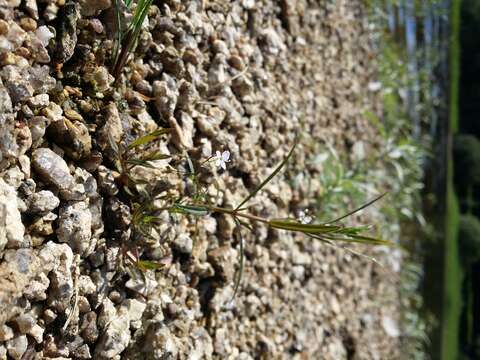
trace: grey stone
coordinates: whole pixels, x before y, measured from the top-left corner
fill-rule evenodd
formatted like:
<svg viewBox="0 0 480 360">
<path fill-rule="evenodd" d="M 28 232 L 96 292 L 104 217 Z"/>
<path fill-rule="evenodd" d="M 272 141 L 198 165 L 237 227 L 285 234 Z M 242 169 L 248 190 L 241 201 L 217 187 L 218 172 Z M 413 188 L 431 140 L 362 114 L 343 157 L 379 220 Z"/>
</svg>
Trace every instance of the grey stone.
<svg viewBox="0 0 480 360">
<path fill-rule="evenodd" d="M 49 135 L 54 139 L 56 144 L 62 147 L 63 150 L 72 158 L 78 160 L 89 156 L 91 151 L 92 145 L 91 138 L 87 128 L 81 121 L 71 121 L 66 118 L 61 118 L 60 120 L 56 121 L 49 126 L 48 131 Z"/>
<path fill-rule="evenodd" d="M 35 301 L 41 301 L 46 300 L 47 296 L 46 292 L 50 284 L 49 278 L 43 273 L 39 273 L 36 277 L 32 278 L 24 290 L 23 294 L 28 300 Z"/>
<path fill-rule="evenodd" d="M 8 355 L 14 359 L 15 360 L 20 360 L 25 352 L 26 352 L 28 344 L 28 340 L 26 336 L 27 335 L 21 335 L 17 337 L 6 342 L 6 346 L 8 353 Z"/>
<path fill-rule="evenodd" d="M 92 84 L 95 90 L 101 93 L 105 92 L 110 89 L 111 85 L 115 80 L 113 76 L 109 72 L 106 67 L 100 66 L 90 73 L 85 75 L 84 79 Z"/>
<path fill-rule="evenodd" d="M 92 241 L 92 217 L 87 204 L 84 202 L 73 202 L 61 207 L 59 214 L 57 234 L 59 241 L 68 243 L 72 248 L 75 253 L 79 254 L 83 257 L 87 256 L 93 252 L 94 248 Z"/>
<path fill-rule="evenodd" d="M 125 315 L 123 316 L 115 317 L 109 323 L 105 331 L 100 338 L 95 350 L 95 357 L 101 359 L 112 359 L 123 352 L 129 343 L 131 337 L 129 327 L 129 318 Z"/>
<path fill-rule="evenodd" d="M 193 240 L 188 234 L 182 233 L 175 238 L 173 242 L 173 246 L 179 251 L 185 254 L 189 254 L 192 252 L 193 246 Z"/>
<path fill-rule="evenodd" d="M 86 344 L 84 344 L 79 347 L 75 349 L 75 358 L 81 360 L 87 359 L 91 359 L 90 349 L 88 345 Z"/>
<path fill-rule="evenodd" d="M 132 277 L 125 283 L 125 287 L 143 296 L 147 296 L 153 292 L 157 286 L 157 281 L 156 281 L 152 272 L 146 272 L 144 280 L 139 277 Z"/>
<path fill-rule="evenodd" d="M 58 207 L 61 201 L 50 191 L 46 190 L 42 190 L 33 194 L 29 199 L 29 207 L 28 211 L 32 213 L 46 213 L 51 211 Z"/>
<path fill-rule="evenodd" d="M 112 196 L 116 195 L 119 191 L 118 188 L 115 183 L 115 179 L 111 170 L 102 165 L 101 164 L 98 168 L 98 174 L 97 172 L 98 179 L 98 183 L 101 191 L 106 194 Z"/>
<path fill-rule="evenodd" d="M 53 257 L 55 258 L 55 266 L 50 275 L 50 284 L 48 298 L 49 305 L 60 312 L 64 312 L 71 307 L 70 300 L 74 293 L 74 286 L 72 274 L 73 256 L 72 250 L 68 245 L 64 244 L 55 246 L 49 241 L 39 254 L 45 259 Z"/>
<path fill-rule="evenodd" d="M 42 94 L 44 93 L 37 95 L 30 98 L 27 102 L 27 103 L 32 109 L 36 109 L 48 106 L 49 104 L 49 95 L 47 94 Z"/>
<path fill-rule="evenodd" d="M 61 8 L 61 12 L 59 15 L 60 22 L 57 27 L 56 46 L 54 52 L 54 61 L 58 63 L 64 63 L 70 59 L 73 55 L 77 41 L 77 21 L 79 17 L 79 5 L 75 2 L 70 0 Z"/>
<path fill-rule="evenodd" d="M 123 130 L 119 112 L 114 102 L 108 104 L 104 113 L 103 120 L 104 124 L 97 133 L 97 141 L 100 146 L 102 150 L 107 150 L 109 154 L 113 157 L 115 157 L 116 148 L 118 143 L 122 140 Z"/>
<path fill-rule="evenodd" d="M 26 333 L 29 335 L 33 337 L 37 343 L 37 344 L 41 344 L 43 341 L 43 335 L 45 330 L 40 325 L 36 324 Z"/>
<path fill-rule="evenodd" d="M 0 114 L 0 170 L 3 170 L 10 165 L 11 162 L 18 156 L 19 148 L 16 141 L 15 126 L 15 117 L 11 114 Z"/>
<path fill-rule="evenodd" d="M 38 9 L 37 0 L 26 0 L 25 3 L 25 8 L 26 10 L 32 18 L 37 19 L 38 19 Z"/>
<path fill-rule="evenodd" d="M 25 334 L 29 332 L 36 323 L 35 319 L 29 314 L 23 314 L 15 318 L 13 322 L 16 324 L 20 333 Z"/>
<path fill-rule="evenodd" d="M 25 176 L 25 178 L 29 179 L 31 175 L 31 166 L 30 157 L 26 155 L 20 155 L 18 159 L 18 161 L 21 170 Z"/>
<path fill-rule="evenodd" d="M 2 86 L 0 86 L 0 113 L 9 113 L 13 111 L 12 101 L 6 88 Z"/>
<path fill-rule="evenodd" d="M 28 68 L 28 79 L 30 84 L 33 88 L 35 94 L 47 93 L 54 88 L 56 84 L 56 80 L 50 75 L 50 67 L 46 65 L 39 66 L 35 66 Z"/>
<path fill-rule="evenodd" d="M 131 322 L 140 320 L 142 317 L 142 315 L 146 308 L 146 303 L 138 300 L 136 299 L 127 299 L 122 302 L 122 303 L 119 309 L 119 314 L 127 314 L 128 320 Z"/>
<path fill-rule="evenodd" d="M 4 324 L 0 326 L 0 342 L 4 342 L 13 338 L 14 336 L 14 332 L 12 328 Z"/>
<path fill-rule="evenodd" d="M 24 173 L 22 172 L 18 166 L 13 166 L 6 171 L 3 177 L 3 178 L 7 184 L 11 186 L 15 189 L 18 189 L 25 177 Z"/>
<path fill-rule="evenodd" d="M 229 246 L 223 246 L 212 250 L 208 252 L 208 259 L 212 264 L 218 274 L 225 278 L 227 282 L 233 281 L 234 269 L 232 265 L 236 260 L 236 252 Z"/>
<path fill-rule="evenodd" d="M 33 167 L 42 180 L 58 189 L 62 198 L 69 200 L 73 200 L 81 198 L 82 196 L 79 192 L 78 187 L 75 186 L 75 182 L 65 161 L 61 157 L 51 150 L 47 148 L 37 148 L 32 155 L 32 163 Z"/>
<path fill-rule="evenodd" d="M 10 248 L 18 248 L 23 242 L 24 238 L 25 228 L 22 222 L 20 212 L 18 208 L 19 205 L 15 190 L 13 187 L 5 183 L 3 179 L 0 178 L 0 251 L 6 246 Z"/>
<path fill-rule="evenodd" d="M 5 65 L 1 71 L 1 76 L 8 91 L 11 99 L 13 103 L 17 103 L 28 100 L 34 93 L 34 89 L 28 80 L 28 75 L 18 67 L 14 65 Z"/>
<path fill-rule="evenodd" d="M 14 65 L 6 65 L 1 70 L 0 75 L 13 103 L 17 103 L 27 101 L 35 94 L 39 94 L 47 92 L 55 86 L 56 82 L 49 74 L 49 67 L 45 65 L 43 66 L 21 67 Z"/>
<path fill-rule="evenodd" d="M 42 109 L 41 113 L 49 120 L 49 124 L 51 122 L 55 122 L 59 121 L 63 119 L 63 110 L 59 105 L 54 102 L 49 102 L 48 106 Z"/>
<path fill-rule="evenodd" d="M 50 121 L 47 117 L 43 116 L 36 116 L 28 120 L 28 125 L 30 129 L 32 140 L 32 148 L 36 148 L 42 143 L 45 132 L 47 127 L 50 122 Z"/>
<path fill-rule="evenodd" d="M 87 343 L 92 344 L 96 342 L 98 338 L 99 334 L 97 327 L 97 315 L 93 310 L 84 314 L 79 331 L 82 337 Z"/>
</svg>

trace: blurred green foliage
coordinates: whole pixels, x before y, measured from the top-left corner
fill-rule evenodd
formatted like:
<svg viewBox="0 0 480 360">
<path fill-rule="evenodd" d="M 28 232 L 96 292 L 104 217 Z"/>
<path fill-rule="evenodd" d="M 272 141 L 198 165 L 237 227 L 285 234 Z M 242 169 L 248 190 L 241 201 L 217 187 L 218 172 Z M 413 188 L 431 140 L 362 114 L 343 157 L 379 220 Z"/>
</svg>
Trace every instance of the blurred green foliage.
<svg viewBox="0 0 480 360">
<path fill-rule="evenodd" d="M 460 244 L 460 251 L 461 255 L 465 262 L 470 263 L 480 260 L 480 220 L 476 217 L 472 215 L 468 214 L 460 215 L 459 230 L 459 234 L 458 236 Z"/>
</svg>

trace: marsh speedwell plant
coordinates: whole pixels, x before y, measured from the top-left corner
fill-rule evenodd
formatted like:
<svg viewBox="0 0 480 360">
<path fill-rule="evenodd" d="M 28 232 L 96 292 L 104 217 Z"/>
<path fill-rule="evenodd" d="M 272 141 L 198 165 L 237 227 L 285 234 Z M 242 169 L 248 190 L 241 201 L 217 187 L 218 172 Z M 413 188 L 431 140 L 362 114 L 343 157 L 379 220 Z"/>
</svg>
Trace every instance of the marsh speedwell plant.
<svg viewBox="0 0 480 360">
<path fill-rule="evenodd" d="M 290 217 L 286 218 L 269 218 L 261 217 L 250 212 L 249 202 L 278 174 L 291 158 L 297 145 L 294 145 L 284 159 L 269 176 L 265 179 L 238 204 L 225 207 L 212 202 L 198 180 L 198 174 L 201 167 L 216 166 L 225 170 L 230 160 L 230 154 L 228 150 L 222 152 L 218 151 L 213 155 L 195 165 L 187 154 L 181 155 L 179 159 L 186 163 L 188 171 L 178 171 L 183 177 L 188 178 L 194 183 L 194 189 L 193 194 L 174 197 L 163 194 L 151 194 L 141 190 L 141 186 L 136 186 L 139 182 L 132 173 L 132 169 L 137 166 L 148 167 L 153 167 L 152 161 L 171 157 L 151 149 L 153 144 L 158 138 L 167 134 L 170 129 L 162 129 L 141 137 L 127 145 L 123 143 L 117 144 L 112 142 L 111 146 L 115 153 L 117 170 L 119 174 L 118 180 L 130 202 L 130 206 L 133 211 L 132 219 L 131 240 L 135 241 L 137 236 L 150 236 L 152 227 L 161 222 L 159 214 L 164 211 L 182 216 L 197 217 L 205 217 L 216 213 L 231 216 L 236 224 L 236 233 L 239 238 L 239 250 L 238 270 L 235 278 L 234 291 L 234 297 L 238 290 L 242 276 L 244 264 L 244 243 L 242 235 L 242 230 L 253 231 L 252 224 L 259 223 L 272 229 L 301 233 L 331 246 L 341 246 L 340 244 L 358 243 L 373 245 L 394 245 L 391 242 L 363 234 L 369 228 L 365 226 L 359 227 L 345 226 L 342 222 L 348 217 L 369 206 L 380 199 L 382 195 L 370 201 L 358 208 L 332 220 L 321 223 L 313 223 L 314 217 L 306 213 L 302 213 L 299 218 Z M 140 259 L 137 252 L 126 251 L 127 262 L 142 270 L 161 268 L 163 264 Z M 355 251 L 347 248 L 355 254 L 363 256 Z"/>
</svg>

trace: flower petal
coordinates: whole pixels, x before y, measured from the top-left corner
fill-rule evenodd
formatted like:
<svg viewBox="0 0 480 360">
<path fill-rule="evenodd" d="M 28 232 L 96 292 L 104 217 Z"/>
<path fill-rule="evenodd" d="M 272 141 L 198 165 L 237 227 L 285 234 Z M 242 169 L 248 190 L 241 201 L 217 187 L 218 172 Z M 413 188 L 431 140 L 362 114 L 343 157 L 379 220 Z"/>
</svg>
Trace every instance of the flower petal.
<svg viewBox="0 0 480 360">
<path fill-rule="evenodd" d="M 223 152 L 222 155 L 222 160 L 226 162 L 228 162 L 230 157 L 230 152 L 227 150 Z"/>
<path fill-rule="evenodd" d="M 221 161 L 220 167 L 224 169 L 225 171 L 226 169 L 226 165 L 224 161 Z"/>
</svg>

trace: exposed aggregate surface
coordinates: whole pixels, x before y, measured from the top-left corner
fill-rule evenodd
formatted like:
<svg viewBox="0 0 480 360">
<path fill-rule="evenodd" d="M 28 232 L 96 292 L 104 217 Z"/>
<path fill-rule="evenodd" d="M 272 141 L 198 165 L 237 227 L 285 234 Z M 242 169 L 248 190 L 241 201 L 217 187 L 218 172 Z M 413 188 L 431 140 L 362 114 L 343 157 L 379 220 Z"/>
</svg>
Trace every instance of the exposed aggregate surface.
<svg viewBox="0 0 480 360">
<path fill-rule="evenodd" d="M 398 357 L 398 334 L 389 330 L 396 317 L 396 285 L 389 274 L 370 261 L 302 236 L 255 226 L 252 234 L 244 232 L 246 259 L 242 288 L 231 303 L 239 246 L 233 220 L 221 214 L 198 219 L 198 235 L 191 219 L 163 212 L 152 237 L 135 244 L 143 260 L 171 260 L 162 270 L 145 272 L 145 279 L 119 270 L 118 259 L 131 235 L 131 209 L 119 185 L 112 142 L 129 141 L 161 127 L 173 128 L 171 136 L 162 137 L 155 146 L 173 159 L 153 161 L 155 168 L 136 167 L 136 176 L 147 181 L 146 189 L 177 195 L 190 191 L 192 184 L 170 168 L 184 165 L 174 157 L 187 152 L 195 162 L 206 159 L 216 152 L 228 149 L 232 156 L 225 172 L 211 167 L 202 173 L 199 180 L 219 206 L 236 206 L 285 157 L 299 133 L 301 140 L 288 167 L 254 198 L 252 212 L 261 216 L 282 218 L 313 206 L 322 189 L 317 175 L 323 170 L 315 157 L 326 141 L 348 155 L 358 143 L 367 151 L 379 145 L 378 134 L 365 118 L 365 110 L 378 112 L 378 94 L 368 90 L 368 84 L 375 79 L 375 55 L 371 42 L 372 33 L 363 1 L 250 0 L 234 1 L 154 1 L 135 52 L 116 83 L 109 71 L 109 58 L 113 45 L 113 8 L 110 0 L 0 0 L 0 359 L 392 359 Z"/>
</svg>

